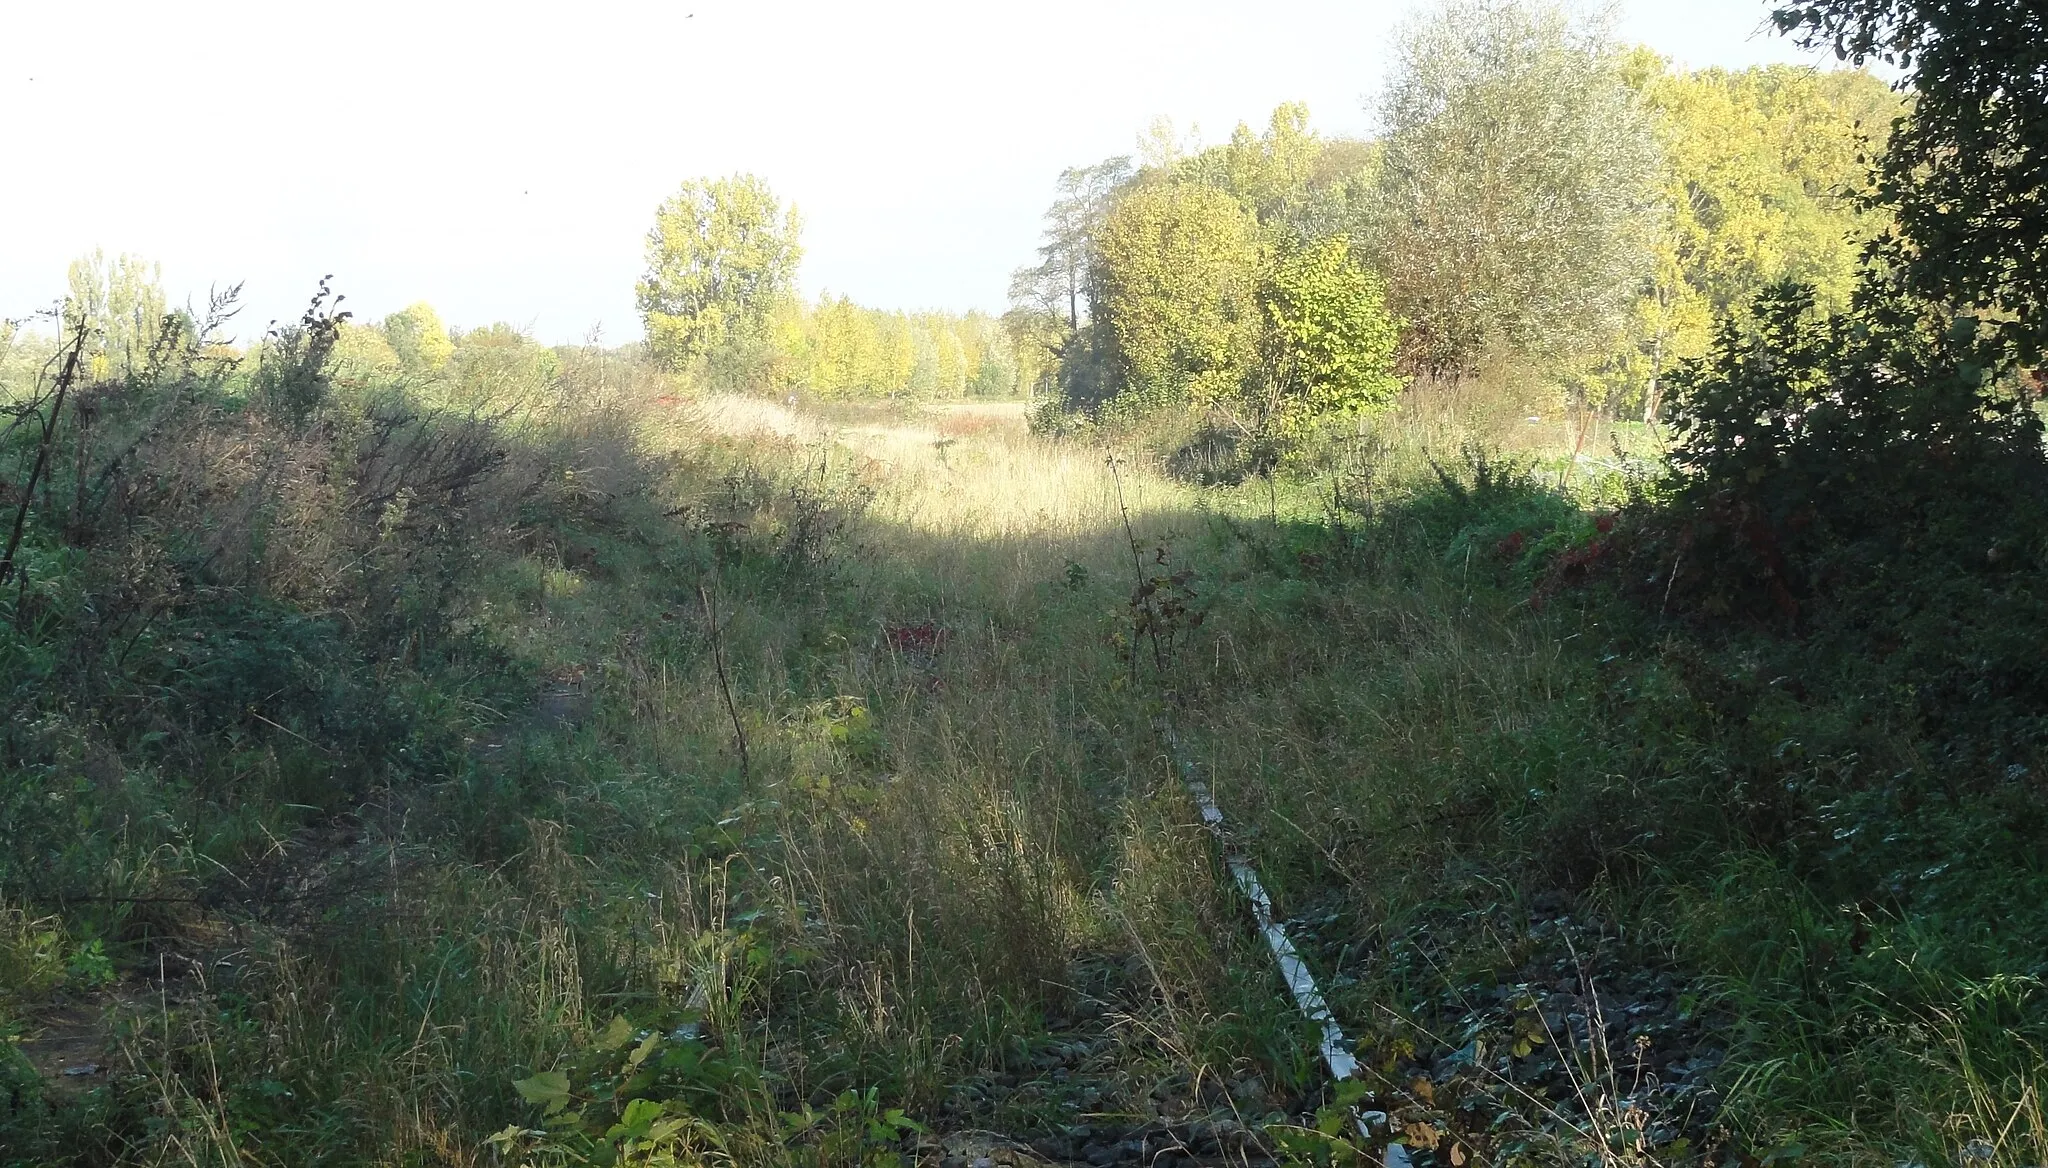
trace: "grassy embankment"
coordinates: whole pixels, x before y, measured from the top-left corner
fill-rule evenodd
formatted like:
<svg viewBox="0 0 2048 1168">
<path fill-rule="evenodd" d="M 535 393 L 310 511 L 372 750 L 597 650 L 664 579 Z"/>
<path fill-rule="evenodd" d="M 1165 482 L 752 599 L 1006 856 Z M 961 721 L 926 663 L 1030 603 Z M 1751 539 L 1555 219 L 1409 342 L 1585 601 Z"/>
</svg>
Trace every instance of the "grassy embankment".
<svg viewBox="0 0 2048 1168">
<path fill-rule="evenodd" d="M 1099 448 L 1037 441 L 1001 410 L 827 425 L 757 402 L 683 403 L 615 375 L 599 393 L 572 366 L 562 401 L 507 411 L 337 388 L 308 423 L 252 382 L 184 383 L 188 405 L 109 392 L 79 465 L 94 467 L 143 434 L 95 531 L 32 531 L 29 581 L 10 603 L 3 1020 L 21 1044 L 0 1146 L 25 1163 L 491 1163 L 497 1146 L 548 1164 L 599 1145 L 755 1163 L 877 1163 L 983 1129 L 1037 1141 L 1039 1156 L 1151 1163 L 1163 1146 L 1241 1161 L 1325 1101 L 1311 1056 L 1152 729 L 1169 708 L 1329 983 L 1409 1141 L 1448 1163 L 1561 1163 L 1605 1143 L 1618 1162 L 1686 1163 L 1801 1149 L 1807 1163 L 1893 1163 L 1905 1155 L 2021 1165 L 2042 1157 L 2039 972 L 2019 946 L 2042 931 L 2023 845 L 1957 855 L 1921 883 L 1974 882 L 1953 901 L 1844 899 L 1800 823 L 1796 782 L 1851 750 L 1913 756 L 1914 729 L 1852 723 L 1826 694 L 1790 693 L 1787 651 L 1764 636 L 1707 638 L 1545 573 L 1601 539 L 1599 485 L 1456 460 L 1440 478 L 1396 416 L 1313 481 L 1197 491 L 1162 478 L 1133 450 L 1114 472 Z M 105 1075 L 39 1081 L 23 1063 L 91 1056 Z"/>
</svg>

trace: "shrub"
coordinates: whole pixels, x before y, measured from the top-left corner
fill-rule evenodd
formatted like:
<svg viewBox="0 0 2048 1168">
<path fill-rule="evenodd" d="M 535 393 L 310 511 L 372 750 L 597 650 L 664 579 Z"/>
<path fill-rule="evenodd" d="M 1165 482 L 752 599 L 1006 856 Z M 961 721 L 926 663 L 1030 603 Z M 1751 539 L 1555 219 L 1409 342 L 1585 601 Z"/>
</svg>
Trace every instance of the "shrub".
<svg viewBox="0 0 2048 1168">
<path fill-rule="evenodd" d="M 1681 434 L 1668 478 L 1656 487 L 1650 538 L 1638 548 L 1642 582 L 1658 590 L 1675 610 L 1801 626 L 1811 606 L 1877 598 L 1872 589 L 1937 577 L 1993 582 L 2038 566 L 2048 525 L 2042 490 L 2048 480 L 2041 425 L 2014 373 L 1988 363 L 1975 318 L 1946 315 L 1870 288 L 1858 310 L 1833 317 L 1815 314 L 1811 289 L 1782 284 L 1761 297 L 1747 317 L 1724 323 L 1710 355 L 1676 375 L 1675 421 Z"/>
</svg>

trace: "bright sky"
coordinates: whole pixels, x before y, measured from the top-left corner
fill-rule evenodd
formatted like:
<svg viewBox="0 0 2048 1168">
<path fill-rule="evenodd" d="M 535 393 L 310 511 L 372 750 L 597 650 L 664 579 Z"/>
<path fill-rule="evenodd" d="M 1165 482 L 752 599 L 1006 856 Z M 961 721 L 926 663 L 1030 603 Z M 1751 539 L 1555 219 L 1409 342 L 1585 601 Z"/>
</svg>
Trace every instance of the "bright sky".
<svg viewBox="0 0 2048 1168">
<path fill-rule="evenodd" d="M 1366 132 L 1389 32 L 1415 0 L 1032 0 L 1021 2 L 630 0 L 363 0 L 333 5 L 227 1 L 0 0 L 0 104 L 11 132 L 0 196 L 0 317 L 22 317 L 62 296 L 66 263 L 96 246 L 159 260 L 174 300 L 245 279 L 244 337 L 296 312 L 326 272 L 365 319 L 424 298 L 456 325 L 511 321 L 549 342 L 579 340 L 598 323 L 612 343 L 639 336 L 631 294 L 653 209 L 683 178 L 745 170 L 761 175 L 805 214 L 803 286 L 890 308 L 1002 309 L 1009 271 L 1031 259 L 1041 213 L 1061 168 L 1133 150 L 1137 134 L 1161 115 L 1213 142 L 1286 100 L 1305 100 L 1325 133 Z M 1807 59 L 1763 28 L 1770 0 L 1627 0 L 1620 31 L 1690 65 L 1735 65 Z"/>
</svg>

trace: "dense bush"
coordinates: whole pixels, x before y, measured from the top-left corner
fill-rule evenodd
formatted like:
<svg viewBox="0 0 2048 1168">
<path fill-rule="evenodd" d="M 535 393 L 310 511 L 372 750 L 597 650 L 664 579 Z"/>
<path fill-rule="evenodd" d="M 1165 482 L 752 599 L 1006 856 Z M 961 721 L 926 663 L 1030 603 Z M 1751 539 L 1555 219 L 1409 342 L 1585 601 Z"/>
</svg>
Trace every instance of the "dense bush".
<svg viewBox="0 0 2048 1168">
<path fill-rule="evenodd" d="M 1948 316 L 1873 293 L 1858 311 L 1834 316 L 1815 314 L 1810 290 L 1782 285 L 1760 299 L 1749 317 L 1724 323 L 1711 357 L 1678 375 L 1673 421 L 1681 433 L 1663 503 L 1679 525 L 1672 556 L 1687 555 L 1669 584 L 1675 604 L 1711 614 L 1780 619 L 1795 625 L 1804 606 L 1860 598 L 1930 574 L 1998 581 L 2039 570 L 2048 523 L 2040 489 L 2048 482 L 2041 423 L 2015 374 L 1988 363 L 1975 318 Z"/>
<path fill-rule="evenodd" d="M 108 833 L 127 818 L 143 836 L 185 848 L 186 803 L 238 805 L 257 815 L 323 815 L 352 806 L 393 776 L 447 772 L 463 752 L 462 724 L 445 702 L 422 700 L 422 678 L 441 678 L 444 690 L 476 689 L 476 698 L 523 684 L 495 651 L 470 637 L 465 618 L 483 549 L 517 547 L 538 520 L 565 511 L 559 457 L 493 416 L 393 384 L 373 385 L 338 375 L 337 347 L 349 327 L 324 288 L 305 317 L 243 356 L 222 349 L 208 324 L 168 316 L 146 364 L 94 379 L 91 362 L 63 360 L 96 344 L 89 330 L 74 327 L 48 377 L 19 397 L 0 451 L 10 519 L 20 520 L 0 622 L 0 698 L 9 713 L 0 740 L 0 823 L 13 846 L 0 868 L 0 895 L 66 899 L 178 895 L 208 871 L 179 860 L 141 875 L 112 862 Z"/>
</svg>

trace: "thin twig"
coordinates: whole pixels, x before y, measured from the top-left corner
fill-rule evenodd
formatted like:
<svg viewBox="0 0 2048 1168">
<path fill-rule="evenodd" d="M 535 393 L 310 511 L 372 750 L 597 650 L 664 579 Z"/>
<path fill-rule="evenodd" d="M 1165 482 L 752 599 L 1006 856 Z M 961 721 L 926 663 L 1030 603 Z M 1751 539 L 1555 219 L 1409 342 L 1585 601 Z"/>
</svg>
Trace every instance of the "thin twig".
<svg viewBox="0 0 2048 1168">
<path fill-rule="evenodd" d="M 308 738 L 299 732 L 277 722 L 252 709 L 248 711 L 251 717 L 293 737 L 317 750 L 330 755 L 334 752 Z"/>
<path fill-rule="evenodd" d="M 1121 518 L 1133 560 L 1134 580 L 1133 606 L 1143 603 L 1149 610 L 1149 600 L 1144 597 L 1145 581 L 1141 546 L 1136 537 L 1125 496 L 1117 455 L 1111 451 L 1106 459 L 1113 481 Z M 1130 680 L 1134 686 L 1138 678 L 1138 631 L 1135 615 L 1129 657 Z M 1156 659 L 1160 654 L 1154 630 L 1154 650 Z M 1158 663 L 1163 681 L 1164 677 L 1163 658 Z"/>
<path fill-rule="evenodd" d="M 1111 452 L 1106 460 L 1111 472 L 1123 525 L 1133 559 L 1134 585 L 1141 587 L 1144 583 L 1141 547 L 1133 528 L 1120 474 L 1118 456 Z"/>
<path fill-rule="evenodd" d="M 0 557 L 0 584 L 4 584 L 13 573 L 17 550 L 23 538 L 27 517 L 39 479 L 43 476 L 53 451 L 58 424 L 67 395 L 77 376 L 79 363 L 88 329 L 82 318 L 74 330 L 70 348 L 56 382 L 50 413 L 43 421 L 37 456 L 29 477 L 22 488 L 22 495 L 4 552 Z"/>
<path fill-rule="evenodd" d="M 711 591 L 700 581 L 698 591 L 704 608 L 712 642 L 714 664 L 721 691 L 734 731 L 743 783 L 751 788 L 750 762 L 746 736 L 739 716 L 729 680 L 723 648 L 723 637 Z"/>
<path fill-rule="evenodd" d="M 1682 545 L 1675 555 L 1674 560 L 1660 606 L 1659 614 L 1661 616 L 1668 612 L 1669 601 L 1682 563 L 1684 549 Z"/>
</svg>

